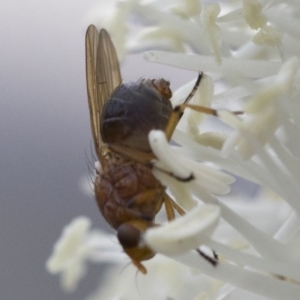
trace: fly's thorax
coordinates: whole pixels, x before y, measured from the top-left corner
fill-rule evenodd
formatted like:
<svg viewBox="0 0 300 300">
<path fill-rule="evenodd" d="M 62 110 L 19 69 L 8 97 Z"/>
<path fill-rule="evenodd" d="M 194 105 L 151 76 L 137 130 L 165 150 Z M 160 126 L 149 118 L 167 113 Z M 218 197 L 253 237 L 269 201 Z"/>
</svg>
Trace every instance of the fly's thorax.
<svg viewBox="0 0 300 300">
<path fill-rule="evenodd" d="M 162 79 L 143 79 L 139 81 L 122 84 L 117 87 L 103 108 L 100 125 L 102 138 L 103 142 L 110 144 L 117 144 L 141 151 L 149 152 L 151 151 L 148 139 L 148 134 L 151 129 L 159 129 L 164 130 L 168 122 L 169 117 L 172 111 L 172 106 L 170 100 L 172 93 L 169 87 L 169 83 Z"/>
</svg>

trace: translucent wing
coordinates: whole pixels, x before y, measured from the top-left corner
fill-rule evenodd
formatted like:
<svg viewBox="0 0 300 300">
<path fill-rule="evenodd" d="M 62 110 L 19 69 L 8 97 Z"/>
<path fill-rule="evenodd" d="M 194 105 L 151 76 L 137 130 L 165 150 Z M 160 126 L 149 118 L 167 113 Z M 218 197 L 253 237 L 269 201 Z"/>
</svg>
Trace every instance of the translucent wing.
<svg viewBox="0 0 300 300">
<path fill-rule="evenodd" d="M 105 29 L 101 29 L 100 34 L 94 25 L 90 25 L 87 30 L 86 35 L 86 74 L 87 82 L 88 100 L 92 133 L 96 152 L 99 160 L 103 163 L 103 157 L 101 149 L 102 145 L 102 141 L 100 133 L 100 120 L 103 106 L 115 88 L 121 84 L 121 76 L 116 51 L 108 33 Z"/>
</svg>

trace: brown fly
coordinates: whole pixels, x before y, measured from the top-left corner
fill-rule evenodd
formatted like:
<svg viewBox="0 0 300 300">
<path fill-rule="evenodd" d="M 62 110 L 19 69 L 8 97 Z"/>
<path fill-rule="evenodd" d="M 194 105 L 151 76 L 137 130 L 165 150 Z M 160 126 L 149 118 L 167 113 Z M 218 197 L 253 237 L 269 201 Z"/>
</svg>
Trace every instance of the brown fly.
<svg viewBox="0 0 300 300">
<path fill-rule="evenodd" d="M 156 225 L 154 221 L 156 215 L 164 204 L 169 221 L 175 218 L 174 208 L 181 216 L 185 212 L 166 194 L 165 188 L 153 175 L 151 169 L 151 162 L 155 157 L 151 150 L 148 140 L 149 130 L 156 129 L 164 130 L 168 139 L 170 139 L 187 103 L 193 96 L 199 85 L 202 74 L 200 74 L 194 87 L 184 104 L 173 109 L 170 100 L 172 93 L 169 87 L 169 83 L 163 79 L 143 79 L 136 82 L 122 83 L 120 69 L 115 48 L 107 31 L 103 29 L 98 33 L 96 27 L 92 25 L 87 28 L 86 39 L 86 71 L 89 109 L 92 133 L 96 154 L 101 166 L 97 170 L 94 186 L 96 202 L 104 218 L 117 232 L 117 236 L 121 245 L 136 267 L 143 273 L 147 272 L 141 261 L 151 258 L 156 254 L 145 245 L 140 245 L 141 237 L 146 230 Z M 214 110 L 204 108 L 206 113 L 215 114 Z"/>
</svg>

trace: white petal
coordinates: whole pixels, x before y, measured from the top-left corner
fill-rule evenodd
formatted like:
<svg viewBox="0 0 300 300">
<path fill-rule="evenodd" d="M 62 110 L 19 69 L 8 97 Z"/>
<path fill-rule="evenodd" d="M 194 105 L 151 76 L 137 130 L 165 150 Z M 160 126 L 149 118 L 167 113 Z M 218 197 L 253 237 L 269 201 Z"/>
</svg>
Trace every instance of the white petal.
<svg viewBox="0 0 300 300">
<path fill-rule="evenodd" d="M 207 241 L 207 240 L 217 224 L 220 213 L 220 207 L 213 205 L 200 205 L 182 217 L 178 218 L 159 227 L 149 229 L 145 234 L 144 239 L 147 245 L 156 252 L 168 255 L 176 255 L 196 248 Z"/>
<path fill-rule="evenodd" d="M 182 17 L 183 18 L 187 18 L 200 15 L 201 11 L 201 4 L 200 0 L 187 0 L 183 1 L 179 1 L 182 2 L 177 5 L 171 7 L 171 9 L 172 13 Z"/>
<path fill-rule="evenodd" d="M 152 130 L 149 134 L 149 141 L 152 149 L 154 153 L 159 159 L 163 161 L 163 163 L 168 171 L 170 171 L 177 177 L 182 179 L 189 178 L 191 175 L 191 171 L 186 168 L 176 157 L 176 156 L 172 151 L 166 139 L 165 135 L 162 131 L 156 130 Z"/>
<path fill-rule="evenodd" d="M 220 6 L 216 3 L 212 4 L 209 4 L 205 6 L 201 17 L 204 31 L 206 39 L 207 39 L 210 46 L 211 50 L 215 57 L 215 60 L 217 64 L 221 64 L 222 61 L 221 56 L 220 49 L 222 42 L 222 36 L 221 31 L 219 27 L 216 22 L 218 16 L 221 10 Z"/>
<path fill-rule="evenodd" d="M 242 76 L 256 78 L 260 78 L 267 77 L 273 75 L 278 71 L 282 64 L 279 62 L 260 60 L 241 59 L 241 60 L 230 58 L 222 58 L 222 63 L 219 67 L 215 62 L 213 56 L 197 55 L 191 55 L 168 52 L 160 51 L 148 51 L 150 52 L 145 52 L 144 57 L 149 61 L 156 62 L 181 68 L 193 70 L 198 71 L 202 71 L 223 74 L 223 76 Z"/>
<path fill-rule="evenodd" d="M 81 245 L 82 240 L 88 231 L 91 225 L 91 221 L 86 217 L 78 217 L 72 221 L 69 225 L 64 228 L 61 236 L 58 240 L 54 246 L 53 253 L 49 258 L 46 263 L 46 267 L 49 272 L 55 274 L 61 271 L 65 268 L 69 261 L 72 256 L 77 254 L 77 252 Z"/>
<path fill-rule="evenodd" d="M 202 145 L 209 146 L 219 150 L 223 148 L 222 147 L 224 143 L 227 136 L 225 133 L 213 132 L 206 132 L 202 134 L 201 134 L 197 137 L 196 137 L 193 139 Z"/>
<path fill-rule="evenodd" d="M 257 45 L 262 46 L 277 46 L 281 44 L 281 39 L 282 41 L 283 34 L 277 31 L 274 27 L 269 26 L 265 26 L 259 30 L 253 38 L 253 42 Z"/>
<path fill-rule="evenodd" d="M 262 8 L 262 6 L 259 1 L 255 0 L 243 0 L 243 14 L 245 19 L 249 25 L 252 29 L 257 29 L 263 27 L 266 23 L 267 21 L 265 17 L 261 12 Z"/>
<path fill-rule="evenodd" d="M 83 262 L 82 260 L 74 259 L 70 261 L 68 267 L 62 272 L 60 280 L 62 288 L 67 292 L 71 292 L 75 290 L 77 287 L 79 281 L 85 276 L 86 272 L 86 266 Z"/>
<path fill-rule="evenodd" d="M 253 97 L 244 110 L 248 113 L 256 113 L 261 111 L 265 108 L 269 109 L 267 106 L 281 95 L 290 91 L 294 83 L 297 72 L 299 68 L 299 58 L 293 57 L 287 61 L 283 64 L 273 82 L 267 85 Z"/>
<path fill-rule="evenodd" d="M 300 36 L 300 32 L 299 28 L 300 24 L 299 19 L 291 14 L 287 14 L 282 11 L 283 10 L 273 8 L 273 9 L 266 10 L 266 12 L 265 13 L 269 21 L 276 25 L 276 28 L 285 33 L 299 40 Z"/>
<path fill-rule="evenodd" d="M 156 165 L 163 169 L 172 173 L 172 175 L 181 181 L 185 181 L 187 186 L 192 189 L 196 188 L 203 196 L 210 193 L 221 194 L 227 194 L 231 188 L 227 185 L 235 181 L 233 177 L 220 171 L 207 166 L 201 163 L 191 160 L 186 157 L 178 155 L 170 146 L 166 139 L 165 135 L 162 131 L 152 130 L 149 134 L 149 142 L 154 153 L 159 160 Z"/>
<path fill-rule="evenodd" d="M 176 201 L 185 211 L 189 211 L 195 207 L 199 203 L 191 196 L 191 191 L 184 182 L 180 182 L 176 179 L 173 178 L 167 174 L 165 174 L 159 171 L 154 169 L 153 172 L 156 177 L 160 180 L 163 185 L 168 187 L 168 189 Z"/>
</svg>

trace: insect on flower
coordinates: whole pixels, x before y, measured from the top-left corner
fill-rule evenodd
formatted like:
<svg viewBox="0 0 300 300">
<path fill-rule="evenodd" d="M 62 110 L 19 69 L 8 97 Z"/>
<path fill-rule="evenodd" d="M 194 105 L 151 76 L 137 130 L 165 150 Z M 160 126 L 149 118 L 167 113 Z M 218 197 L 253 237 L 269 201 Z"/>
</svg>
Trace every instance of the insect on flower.
<svg viewBox="0 0 300 300">
<path fill-rule="evenodd" d="M 166 193 L 165 188 L 153 175 L 151 169 L 151 162 L 155 157 L 151 150 L 148 140 L 149 130 L 156 129 L 164 130 L 169 141 L 188 101 L 192 98 L 200 83 L 202 74 L 200 74 L 194 87 L 184 104 L 173 109 L 170 100 L 172 93 L 169 87 L 169 83 L 163 79 L 143 79 L 136 82 L 122 83 L 120 70 L 115 48 L 106 30 L 102 29 L 99 34 L 94 25 L 90 25 L 87 30 L 86 37 L 86 68 L 88 99 L 92 132 L 95 149 L 100 164 L 97 170 L 94 186 L 96 201 L 101 212 L 106 221 L 116 230 L 119 241 L 125 251 L 139 271 L 146 274 L 146 269 L 140 262 L 152 258 L 155 254 L 149 247 L 140 244 L 142 234 L 149 228 L 156 226 L 154 219 L 164 203 L 168 220 L 174 219 L 174 209 L 183 216 L 184 212 Z M 214 110 L 203 108 L 206 113 L 215 114 Z M 180 179 L 187 180 L 192 178 Z"/>
</svg>

